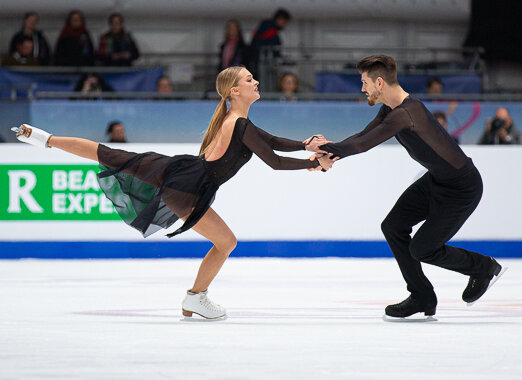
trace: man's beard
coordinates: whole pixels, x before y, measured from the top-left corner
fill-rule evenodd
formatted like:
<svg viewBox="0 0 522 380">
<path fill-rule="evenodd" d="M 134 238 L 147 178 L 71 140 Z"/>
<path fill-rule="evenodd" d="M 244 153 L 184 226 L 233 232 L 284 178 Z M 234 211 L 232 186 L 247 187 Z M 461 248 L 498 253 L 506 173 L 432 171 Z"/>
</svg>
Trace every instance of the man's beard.
<svg viewBox="0 0 522 380">
<path fill-rule="evenodd" d="M 369 94 L 368 99 L 368 103 L 370 106 L 374 106 L 377 102 L 378 98 L 381 96 L 382 92 L 379 90 L 375 90 L 373 93 Z"/>
</svg>

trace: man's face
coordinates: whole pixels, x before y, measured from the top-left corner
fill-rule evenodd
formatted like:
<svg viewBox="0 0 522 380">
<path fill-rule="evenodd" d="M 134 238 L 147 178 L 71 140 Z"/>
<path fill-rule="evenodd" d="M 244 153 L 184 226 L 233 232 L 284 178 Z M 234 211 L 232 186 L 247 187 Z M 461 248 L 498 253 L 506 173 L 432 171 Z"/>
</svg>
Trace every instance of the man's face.
<svg viewBox="0 0 522 380">
<path fill-rule="evenodd" d="M 110 28 L 111 26 L 111 31 L 116 34 L 120 33 L 122 31 L 123 25 L 121 18 L 117 16 L 116 16 L 111 19 Z"/>
<path fill-rule="evenodd" d="M 362 87 L 361 91 L 367 95 L 368 105 L 372 106 L 380 102 L 380 98 L 382 94 L 382 92 L 378 85 L 378 78 L 374 81 L 368 76 L 366 72 L 361 74 Z"/>
<path fill-rule="evenodd" d="M 506 108 L 498 108 L 495 114 L 495 118 L 503 120 L 508 124 L 511 120 L 509 113 Z"/>
<path fill-rule="evenodd" d="M 23 43 L 19 45 L 19 54 L 24 57 L 27 57 L 32 55 L 33 49 L 33 42 L 31 41 L 24 41 Z"/>
<path fill-rule="evenodd" d="M 279 29 L 283 30 L 288 24 L 289 22 L 290 21 L 282 17 L 280 17 L 275 20 L 275 23 Z"/>
</svg>

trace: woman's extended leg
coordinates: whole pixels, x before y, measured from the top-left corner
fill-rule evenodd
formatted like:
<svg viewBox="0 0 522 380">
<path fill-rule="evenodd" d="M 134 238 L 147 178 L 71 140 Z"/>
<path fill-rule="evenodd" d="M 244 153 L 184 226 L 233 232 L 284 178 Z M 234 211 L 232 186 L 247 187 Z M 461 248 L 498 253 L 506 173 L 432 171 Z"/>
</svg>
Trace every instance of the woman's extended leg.
<svg viewBox="0 0 522 380">
<path fill-rule="evenodd" d="M 221 268 L 223 264 L 236 246 L 237 242 L 236 238 L 231 230 L 215 211 L 211 207 L 192 229 L 213 243 L 214 245 L 209 251 L 203 260 L 200 266 L 194 285 L 190 291 L 194 293 L 199 293 L 206 290 Z"/>
<path fill-rule="evenodd" d="M 78 156 L 96 161 L 98 161 L 98 157 L 97 152 L 99 144 L 90 140 L 80 138 L 51 136 L 48 142 L 49 147 L 52 147 L 60 149 Z"/>
</svg>

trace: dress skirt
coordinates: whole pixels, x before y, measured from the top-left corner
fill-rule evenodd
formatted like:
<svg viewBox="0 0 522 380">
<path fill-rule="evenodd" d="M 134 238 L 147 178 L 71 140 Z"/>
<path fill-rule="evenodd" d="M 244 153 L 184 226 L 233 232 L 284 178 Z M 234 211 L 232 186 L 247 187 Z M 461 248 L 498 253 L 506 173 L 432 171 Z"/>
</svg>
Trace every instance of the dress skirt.
<svg viewBox="0 0 522 380">
<path fill-rule="evenodd" d="M 167 229 L 179 219 L 186 219 L 183 225 L 167 236 L 172 237 L 192 228 L 208 210 L 214 200 L 216 192 L 219 186 L 212 182 L 205 166 L 205 162 L 201 157 L 190 155 L 179 155 L 171 157 L 152 152 L 142 153 L 135 153 L 111 148 L 99 143 L 98 152 L 98 159 L 101 171 L 97 174 L 100 187 L 125 223 L 138 230 L 146 237 L 162 228 Z"/>
</svg>

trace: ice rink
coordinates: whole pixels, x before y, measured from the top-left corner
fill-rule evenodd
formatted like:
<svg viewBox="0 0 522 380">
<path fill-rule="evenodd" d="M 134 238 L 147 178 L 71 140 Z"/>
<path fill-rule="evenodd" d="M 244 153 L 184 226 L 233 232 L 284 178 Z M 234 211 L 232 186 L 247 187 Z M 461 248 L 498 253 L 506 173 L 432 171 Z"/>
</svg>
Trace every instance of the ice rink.
<svg viewBox="0 0 522 380">
<path fill-rule="evenodd" d="M 20 260 L 0 261 L 0 379 L 522 379 L 522 260 L 498 260 L 509 269 L 488 293 L 472 307 L 468 307 L 459 299 L 468 279 L 464 276 L 429 266 L 424 267 L 438 294 L 437 322 L 421 323 L 410 322 L 392 323 L 382 321 L 384 307 L 408 296 L 394 259 L 254 259 L 230 258 L 209 291 L 209 298 L 228 308 L 229 319 L 221 321 L 186 320 L 181 315 L 180 305 L 186 289 L 191 288 L 200 260 Z"/>
</svg>

